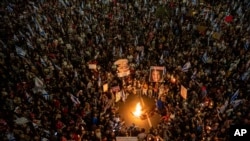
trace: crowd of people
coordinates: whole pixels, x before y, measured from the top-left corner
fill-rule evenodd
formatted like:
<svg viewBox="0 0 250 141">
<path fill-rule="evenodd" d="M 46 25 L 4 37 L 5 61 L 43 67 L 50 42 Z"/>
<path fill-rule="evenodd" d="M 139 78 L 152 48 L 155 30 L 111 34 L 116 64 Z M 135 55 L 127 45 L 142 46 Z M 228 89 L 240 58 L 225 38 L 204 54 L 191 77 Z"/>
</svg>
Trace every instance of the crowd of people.
<svg viewBox="0 0 250 141">
<path fill-rule="evenodd" d="M 138 140 L 194 141 L 228 140 L 230 125 L 250 125 L 249 101 L 250 87 L 249 83 L 250 61 L 249 45 L 250 39 L 250 2 L 246 0 L 224 0 L 218 1 L 208 0 L 93 0 L 6 0 L 1 3 L 0 9 L 1 23 L 0 35 L 1 91 L 0 101 L 0 140 L 17 141 L 49 140 L 72 141 L 113 141 L 118 136 L 138 136 Z M 144 95 L 152 97 L 158 102 L 157 111 L 162 117 L 158 125 L 153 127 L 148 131 L 134 125 L 115 129 L 117 124 L 124 124 L 119 112 L 115 98 L 115 93 L 108 91 L 103 91 L 102 85 L 106 83 L 111 87 L 118 85 L 127 95 L 134 94 L 133 89 L 140 89 Z M 150 66 L 165 66 L 164 82 L 149 82 Z M 128 59 L 130 72 L 129 76 L 117 77 L 117 66 L 113 64 L 117 59 Z M 187 89 L 187 97 L 183 98 L 180 94 L 181 85 Z M 89 68 L 90 63 L 98 64 L 94 70 Z"/>
</svg>

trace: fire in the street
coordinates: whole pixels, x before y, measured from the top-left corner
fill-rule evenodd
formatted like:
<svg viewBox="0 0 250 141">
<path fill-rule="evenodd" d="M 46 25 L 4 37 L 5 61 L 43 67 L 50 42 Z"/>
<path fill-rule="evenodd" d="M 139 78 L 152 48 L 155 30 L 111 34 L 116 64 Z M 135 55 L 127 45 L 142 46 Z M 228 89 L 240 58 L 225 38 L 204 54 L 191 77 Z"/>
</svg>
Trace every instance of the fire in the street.
<svg viewBox="0 0 250 141">
<path fill-rule="evenodd" d="M 142 108 L 140 103 L 139 101 L 136 105 L 135 112 L 134 110 L 133 114 L 135 117 L 140 117 L 142 113 Z"/>
</svg>

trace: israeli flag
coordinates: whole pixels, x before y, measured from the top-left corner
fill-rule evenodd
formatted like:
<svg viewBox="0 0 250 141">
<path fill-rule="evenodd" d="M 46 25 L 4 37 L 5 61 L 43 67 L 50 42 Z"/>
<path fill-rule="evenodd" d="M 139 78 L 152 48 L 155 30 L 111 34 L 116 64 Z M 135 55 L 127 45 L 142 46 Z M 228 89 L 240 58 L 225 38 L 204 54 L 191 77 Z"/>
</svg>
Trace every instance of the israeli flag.
<svg viewBox="0 0 250 141">
<path fill-rule="evenodd" d="M 121 57 L 123 53 L 123 50 L 121 46 L 119 52 L 119 57 Z"/>
<path fill-rule="evenodd" d="M 144 58 L 144 54 L 145 56 L 144 52 L 144 48 L 143 48 L 140 55 L 140 60 L 143 60 Z"/>
<path fill-rule="evenodd" d="M 197 4 L 197 0 L 192 0 L 191 2 L 193 6 L 196 6 Z"/>
<path fill-rule="evenodd" d="M 195 70 L 192 75 L 191 78 L 193 80 L 197 79 L 196 78 L 197 70 Z"/>
<path fill-rule="evenodd" d="M 101 87 L 102 82 L 101 77 L 99 72 L 98 79 L 98 87 Z"/>
<path fill-rule="evenodd" d="M 116 50 L 115 46 L 113 46 L 112 53 L 113 56 L 117 55 L 116 54 Z"/>
<path fill-rule="evenodd" d="M 78 73 L 76 69 L 74 72 L 74 77 L 77 78 L 78 77 Z"/>
<path fill-rule="evenodd" d="M 209 13 L 207 11 L 205 18 L 206 22 L 209 16 Z"/>
<path fill-rule="evenodd" d="M 98 51 L 94 57 L 94 59 L 97 59 L 99 55 L 100 52 Z"/>
<path fill-rule="evenodd" d="M 45 32 L 41 27 L 39 31 L 39 32 L 41 36 L 45 37 L 46 33 Z"/>
<path fill-rule="evenodd" d="M 5 43 L 1 40 L 0 39 L 0 43 L 2 44 L 2 47 L 6 49 L 7 47 Z"/>
<path fill-rule="evenodd" d="M 61 67 L 57 66 L 59 65 L 54 64 L 54 65 L 57 70 L 61 70 Z"/>
<path fill-rule="evenodd" d="M 203 63 L 207 63 L 208 59 L 207 52 L 205 52 L 202 57 L 202 59 Z"/>
<path fill-rule="evenodd" d="M 14 38 L 13 36 L 14 41 L 19 41 L 18 37 L 14 34 Z"/>
<path fill-rule="evenodd" d="M 50 95 L 48 93 L 44 88 L 41 93 L 42 93 L 42 97 L 43 96 L 45 100 L 50 100 Z"/>
<path fill-rule="evenodd" d="M 34 19 L 35 26 L 36 30 L 39 30 L 40 28 L 40 26 L 36 19 Z"/>
<path fill-rule="evenodd" d="M 18 31 L 20 36 L 20 37 L 25 38 L 25 35 L 20 31 Z"/>
<path fill-rule="evenodd" d="M 32 49 L 34 49 L 30 40 L 28 38 L 26 41 L 27 46 Z"/>
<path fill-rule="evenodd" d="M 15 46 L 16 51 L 17 55 L 21 57 L 25 57 L 26 55 L 26 53 L 21 47 Z"/>
<path fill-rule="evenodd" d="M 43 58 L 40 58 L 40 61 L 43 66 L 46 67 L 47 65 Z"/>
<path fill-rule="evenodd" d="M 77 105 L 81 103 L 78 98 L 73 95 L 72 93 L 70 97 L 72 101 L 75 105 Z"/>
<path fill-rule="evenodd" d="M 228 105 L 228 100 L 226 100 L 224 104 L 218 109 L 217 108 L 218 113 L 224 113 L 224 112 L 226 109 Z"/>
<path fill-rule="evenodd" d="M 187 62 L 182 68 L 183 73 L 184 72 L 188 72 L 188 71 L 191 67 L 191 63 L 189 62 Z"/>
<path fill-rule="evenodd" d="M 80 7 L 82 10 L 84 7 L 84 1 L 82 1 Z"/>
<path fill-rule="evenodd" d="M 27 27 L 32 36 L 34 36 L 34 33 L 29 23 L 28 25 L 27 23 Z"/>
<path fill-rule="evenodd" d="M 234 108 L 235 108 L 242 103 L 243 103 L 243 100 L 241 99 L 237 100 L 236 100 L 230 103 Z"/>
<path fill-rule="evenodd" d="M 231 103 L 236 100 L 239 94 L 239 88 L 232 96 L 230 100 L 230 104 Z"/>
<path fill-rule="evenodd" d="M 138 36 L 135 37 L 134 45 L 137 46 L 138 44 Z"/>
<path fill-rule="evenodd" d="M 245 50 L 248 50 L 249 48 L 249 41 L 247 40 L 244 46 Z"/>
<path fill-rule="evenodd" d="M 240 79 L 243 81 L 247 80 L 247 79 L 249 76 L 249 71 L 247 71 L 243 73 Z"/>
<path fill-rule="evenodd" d="M 162 54 L 159 61 L 161 65 L 165 62 L 164 59 L 163 54 Z"/>
<path fill-rule="evenodd" d="M 136 59 L 136 64 L 139 65 L 140 63 L 140 59 L 139 54 L 138 52 Z"/>
<path fill-rule="evenodd" d="M 14 11 L 12 7 L 11 7 L 9 4 L 6 8 L 9 13 L 12 13 Z"/>
<path fill-rule="evenodd" d="M 182 25 L 184 21 L 184 19 L 183 14 L 181 17 L 180 23 L 181 22 Z"/>
<path fill-rule="evenodd" d="M 59 0 L 60 3 L 66 8 L 67 7 L 64 1 L 63 0 Z"/>
</svg>

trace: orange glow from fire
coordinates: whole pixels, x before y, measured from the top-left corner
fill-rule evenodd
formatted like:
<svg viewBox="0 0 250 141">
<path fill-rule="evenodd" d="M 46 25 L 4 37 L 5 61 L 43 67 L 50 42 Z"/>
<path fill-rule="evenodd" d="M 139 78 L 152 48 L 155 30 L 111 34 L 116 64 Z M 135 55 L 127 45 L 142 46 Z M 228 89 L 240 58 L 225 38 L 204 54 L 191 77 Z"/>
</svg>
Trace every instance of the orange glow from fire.
<svg viewBox="0 0 250 141">
<path fill-rule="evenodd" d="M 135 117 L 140 117 L 142 113 L 142 108 L 140 103 L 139 101 L 136 105 L 135 111 L 133 113 Z"/>
</svg>

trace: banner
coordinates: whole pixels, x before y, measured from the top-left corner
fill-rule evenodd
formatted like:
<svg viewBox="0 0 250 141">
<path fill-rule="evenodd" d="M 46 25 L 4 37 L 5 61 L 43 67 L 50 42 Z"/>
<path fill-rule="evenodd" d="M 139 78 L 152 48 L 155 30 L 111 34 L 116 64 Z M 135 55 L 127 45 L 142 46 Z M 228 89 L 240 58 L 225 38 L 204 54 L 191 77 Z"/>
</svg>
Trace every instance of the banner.
<svg viewBox="0 0 250 141">
<path fill-rule="evenodd" d="M 103 86 L 103 92 L 107 92 L 108 90 L 108 83 L 105 83 Z"/>
<path fill-rule="evenodd" d="M 130 69 L 128 64 L 128 60 L 126 59 L 121 59 L 117 60 L 114 64 L 117 66 L 117 73 L 118 77 L 122 77 L 130 75 Z"/>
<path fill-rule="evenodd" d="M 182 97 L 186 100 L 187 98 L 187 90 L 182 84 L 181 86 L 181 92 L 180 93 Z"/>
<path fill-rule="evenodd" d="M 164 80 L 165 71 L 165 67 L 161 66 L 151 66 L 150 69 L 150 74 L 149 81 L 152 82 L 163 82 Z"/>
</svg>

